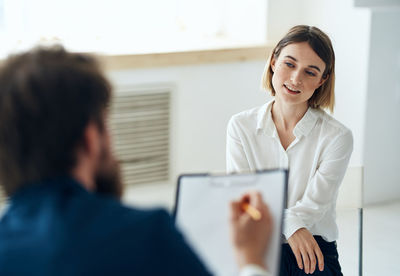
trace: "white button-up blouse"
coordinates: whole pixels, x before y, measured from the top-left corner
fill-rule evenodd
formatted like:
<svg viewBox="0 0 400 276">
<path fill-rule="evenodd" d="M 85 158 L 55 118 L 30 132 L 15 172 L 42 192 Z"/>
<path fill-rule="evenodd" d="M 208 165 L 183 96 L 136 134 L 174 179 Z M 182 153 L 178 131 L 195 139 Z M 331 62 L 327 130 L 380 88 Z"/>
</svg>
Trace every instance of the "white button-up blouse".
<svg viewBox="0 0 400 276">
<path fill-rule="evenodd" d="M 285 210 L 283 235 L 287 239 L 299 229 L 304 227 L 314 235 L 321 235 L 326 241 L 335 241 L 338 237 L 338 231 L 336 223 L 336 201 L 339 187 L 346 171 L 353 148 L 353 139 L 351 131 L 339 122 L 320 109 L 309 108 L 303 117 L 297 124 L 293 131 L 295 139 L 286 150 L 282 147 L 271 113 L 273 100 L 260 107 L 255 108 L 234 115 L 229 122 L 227 130 L 227 152 L 226 159 L 228 172 L 239 172 L 280 168 L 289 168 L 288 193 L 288 204 Z"/>
</svg>

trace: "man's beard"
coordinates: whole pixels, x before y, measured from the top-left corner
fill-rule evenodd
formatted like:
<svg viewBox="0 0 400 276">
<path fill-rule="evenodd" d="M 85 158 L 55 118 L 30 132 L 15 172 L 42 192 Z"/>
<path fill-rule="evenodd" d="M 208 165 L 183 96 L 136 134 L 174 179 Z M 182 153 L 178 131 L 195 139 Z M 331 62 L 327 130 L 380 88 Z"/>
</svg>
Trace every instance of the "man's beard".
<svg viewBox="0 0 400 276">
<path fill-rule="evenodd" d="M 101 154 L 98 168 L 95 177 L 96 193 L 104 195 L 111 196 L 118 199 L 121 199 L 123 192 L 123 186 L 121 176 L 121 172 L 119 162 L 112 155 L 107 149 L 103 148 L 102 154 Z"/>
</svg>

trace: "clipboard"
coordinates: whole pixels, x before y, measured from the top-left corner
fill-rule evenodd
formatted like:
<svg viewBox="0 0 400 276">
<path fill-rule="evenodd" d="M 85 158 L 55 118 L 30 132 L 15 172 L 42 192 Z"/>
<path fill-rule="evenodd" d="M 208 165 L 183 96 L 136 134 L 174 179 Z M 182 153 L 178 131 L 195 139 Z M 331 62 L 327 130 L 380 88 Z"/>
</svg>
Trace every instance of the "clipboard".
<svg viewBox="0 0 400 276">
<path fill-rule="evenodd" d="M 283 211 L 286 206 L 287 199 L 288 171 L 278 169 L 274 170 L 267 170 L 250 173 L 225 175 L 193 174 L 181 175 L 178 180 L 177 192 L 173 214 L 177 227 L 183 232 L 188 242 L 213 274 L 221 276 L 239 275 L 239 270 L 237 266 L 233 248 L 230 241 L 229 202 L 233 200 L 239 200 L 244 193 L 254 190 L 261 192 L 263 199 L 268 205 L 273 221 L 273 229 L 269 247 L 266 257 L 266 263 L 271 275 L 278 275 L 280 266 L 281 244 L 281 236 L 283 224 Z"/>
</svg>

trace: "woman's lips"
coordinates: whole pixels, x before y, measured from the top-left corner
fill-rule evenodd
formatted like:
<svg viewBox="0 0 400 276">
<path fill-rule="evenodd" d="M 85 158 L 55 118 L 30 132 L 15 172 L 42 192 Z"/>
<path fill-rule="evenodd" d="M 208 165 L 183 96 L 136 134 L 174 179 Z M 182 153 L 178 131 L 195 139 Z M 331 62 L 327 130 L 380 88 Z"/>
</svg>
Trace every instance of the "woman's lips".
<svg viewBox="0 0 400 276">
<path fill-rule="evenodd" d="M 295 95 L 300 93 L 300 91 L 298 90 L 292 89 L 294 88 L 289 88 L 288 86 L 284 85 L 283 85 L 287 93 Z"/>
</svg>

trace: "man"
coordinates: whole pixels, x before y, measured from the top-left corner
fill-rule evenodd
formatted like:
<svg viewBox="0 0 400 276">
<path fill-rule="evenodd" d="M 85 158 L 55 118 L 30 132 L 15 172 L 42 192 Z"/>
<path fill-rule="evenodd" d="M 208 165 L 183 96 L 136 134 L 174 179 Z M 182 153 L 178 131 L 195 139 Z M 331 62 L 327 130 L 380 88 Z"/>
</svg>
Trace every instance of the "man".
<svg viewBox="0 0 400 276">
<path fill-rule="evenodd" d="M 111 95 L 111 88 L 93 57 L 85 55 L 69 53 L 59 46 L 50 48 L 37 48 L 25 53 L 9 57 L 0 69 L 0 182 L 10 199 L 9 207 L 0 222 L 0 275 L 210 275 L 207 270 L 176 229 L 168 214 L 162 210 L 139 210 L 126 207 L 119 202 L 122 192 L 119 167 L 111 152 L 110 137 L 106 117 Z M 262 213 L 262 220 L 255 222 L 241 210 L 241 201 L 231 203 L 232 239 L 241 273 L 265 273 L 263 258 L 265 254 L 271 229 L 271 217 L 259 194 L 253 193 L 244 196 Z"/>
</svg>

